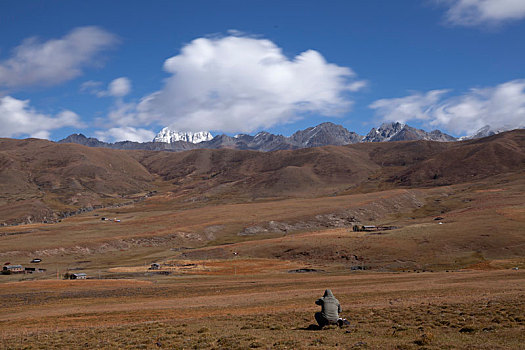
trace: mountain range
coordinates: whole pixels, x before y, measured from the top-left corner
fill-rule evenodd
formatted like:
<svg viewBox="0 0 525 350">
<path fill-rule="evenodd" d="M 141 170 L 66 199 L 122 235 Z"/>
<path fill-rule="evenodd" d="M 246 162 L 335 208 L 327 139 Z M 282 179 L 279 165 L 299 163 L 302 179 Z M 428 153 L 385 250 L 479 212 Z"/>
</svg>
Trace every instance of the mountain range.
<svg viewBox="0 0 525 350">
<path fill-rule="evenodd" d="M 457 142 L 432 142 L 423 140 L 402 142 L 362 142 L 341 146 L 313 147 L 272 152 L 243 151 L 232 149 L 196 149 L 185 152 L 124 151 L 98 147 L 87 147 L 72 143 L 59 143 L 36 139 L 0 139 L 0 225 L 48 221 L 55 222 L 61 218 L 81 211 L 130 203 L 168 187 L 171 198 L 194 203 L 214 203 L 218 201 L 252 201 L 258 198 L 299 198 L 317 196 L 330 196 L 350 191 L 365 192 L 396 188 L 429 188 L 480 180 L 492 176 L 522 171 L 525 163 L 525 130 L 516 130 L 484 138 Z M 276 146 L 284 141 L 282 136 L 261 133 L 255 136 L 242 136 L 228 138 L 254 146 L 258 143 Z M 313 145 L 314 137 L 322 132 L 313 127 L 295 135 L 295 144 Z M 208 143 L 221 141 L 224 137 L 218 136 Z M 85 139 L 92 145 L 98 145 L 93 139 Z M 171 145 L 151 142 L 146 145 Z M 342 134 L 339 143 L 347 141 Z"/>
<path fill-rule="evenodd" d="M 277 135 L 263 131 L 255 135 L 241 134 L 230 136 L 223 134 L 213 137 L 209 131 L 191 132 L 183 132 L 173 131 L 168 128 L 163 128 L 151 142 L 141 142 L 124 141 L 112 143 L 106 143 L 95 138 L 87 137 L 82 134 L 73 134 L 57 142 L 60 143 L 74 143 L 92 147 L 102 147 L 106 148 L 130 150 L 136 149 L 145 150 L 185 151 L 193 149 L 230 149 L 264 151 L 288 150 L 324 146 L 332 145 L 336 146 L 366 142 L 416 141 L 421 140 L 445 142 L 459 141 L 484 137 L 496 134 L 506 130 L 493 130 L 488 125 L 479 130 L 472 136 L 456 138 L 437 130 L 429 132 L 397 122 L 385 123 L 378 128 L 372 128 L 370 132 L 364 136 L 348 130 L 342 126 L 330 122 L 326 122 L 316 126 L 298 131 L 288 137 L 281 135 Z"/>
</svg>

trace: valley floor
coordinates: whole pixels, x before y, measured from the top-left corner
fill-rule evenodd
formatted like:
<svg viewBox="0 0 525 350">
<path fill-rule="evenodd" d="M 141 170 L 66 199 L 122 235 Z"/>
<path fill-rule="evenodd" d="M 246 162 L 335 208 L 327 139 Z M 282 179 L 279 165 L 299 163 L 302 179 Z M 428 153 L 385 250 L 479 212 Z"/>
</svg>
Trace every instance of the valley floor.
<svg viewBox="0 0 525 350">
<path fill-rule="evenodd" d="M 68 218 L 58 223 L 0 227 L 0 256 L 3 264 L 46 269 L 43 273 L 0 275 L 0 348 L 11 349 L 158 349 L 310 349 L 525 349 L 525 207 L 524 202 L 525 184 L 521 173 L 498 177 L 477 183 L 414 189 L 401 188 L 367 193 L 356 192 L 324 197 L 308 198 L 268 199 L 249 202 L 186 202 L 173 192 L 165 191 L 134 205 L 102 209 Z M 312 329 L 313 315 L 319 308 L 313 303 L 329 287 L 340 301 L 350 325 L 344 328 Z M 352 226 L 356 224 L 396 226 L 393 230 L 377 232 L 354 232 Z M 86 272 L 87 280 L 63 280 L 64 274 Z M 159 270 L 150 270 L 151 263 L 158 263 Z M 37 264 L 30 262 L 36 258 L 43 259 Z"/>
<path fill-rule="evenodd" d="M 127 280 L 30 281 L 0 284 L 2 349 L 68 348 L 219 349 L 273 348 L 278 349 L 360 349 L 412 349 L 424 347 L 428 349 L 521 349 L 525 343 L 525 273 L 520 270 L 504 270 L 484 271 L 465 270 L 456 272 L 392 273 L 355 272 L 346 274 L 269 272 L 255 275 L 193 276 L 160 276 L 151 281 Z M 313 315 L 318 309 L 314 302 L 326 288 L 331 288 L 343 307 L 343 314 L 351 323 L 345 328 L 330 327 L 312 331 Z"/>
</svg>

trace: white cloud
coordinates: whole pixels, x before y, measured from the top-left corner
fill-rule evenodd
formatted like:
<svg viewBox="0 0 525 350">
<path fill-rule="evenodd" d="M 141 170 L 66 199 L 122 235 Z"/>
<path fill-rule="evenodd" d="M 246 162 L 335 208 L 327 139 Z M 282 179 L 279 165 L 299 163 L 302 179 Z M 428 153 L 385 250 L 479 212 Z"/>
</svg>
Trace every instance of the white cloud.
<svg viewBox="0 0 525 350">
<path fill-rule="evenodd" d="M 37 85 L 47 86 L 54 85 L 70 80 L 81 75 L 84 67 L 91 65 L 95 65 L 94 62 L 99 62 L 99 53 L 115 45 L 118 39 L 112 34 L 97 27 L 90 26 L 76 28 L 62 38 L 40 42 L 35 38 L 26 39 L 17 47 L 13 51 L 11 57 L 0 62 L 0 86 L 12 88 Z"/>
<path fill-rule="evenodd" d="M 152 131 L 141 127 L 152 123 L 153 119 L 148 113 L 144 111 L 140 103 L 130 102 L 125 102 L 123 98 L 131 90 L 131 84 L 128 78 L 122 77 L 114 80 L 109 84 L 107 90 L 100 90 L 101 83 L 88 81 L 83 84 L 80 89 L 101 97 L 104 96 L 113 96 L 116 98 L 105 118 L 97 118 L 96 123 L 99 127 L 104 127 L 104 130 L 95 131 L 96 136 L 101 140 L 108 142 L 125 141 L 148 142 L 152 140 L 156 134 Z M 146 101 L 145 97 L 142 101 Z"/>
<path fill-rule="evenodd" d="M 109 95 L 116 97 L 122 97 L 128 94 L 131 90 L 131 82 L 128 78 L 124 77 L 121 77 L 114 80 L 110 83 L 108 87 L 108 91 Z"/>
<path fill-rule="evenodd" d="M 77 114 L 69 110 L 65 110 L 54 116 L 39 113 L 29 105 L 30 100 L 19 100 L 10 96 L 0 97 L 0 125 L 3 125 L 0 129 L 0 137 L 11 137 L 28 136 L 48 139 L 50 135 L 50 130 L 58 129 L 67 126 L 83 127 Z"/>
<path fill-rule="evenodd" d="M 121 77 L 115 79 L 109 83 L 107 89 L 103 89 L 103 83 L 99 81 L 94 81 L 90 80 L 85 82 L 80 85 L 80 92 L 82 92 L 94 95 L 98 97 L 105 97 L 110 96 L 118 98 L 121 98 L 127 95 L 131 90 L 131 82 L 129 78 L 125 77 Z"/>
<path fill-rule="evenodd" d="M 525 0 L 449 0 L 445 1 L 449 6 L 446 16 L 448 22 L 458 25 L 473 26 L 483 24 L 497 24 L 506 21 L 517 20 L 525 18 Z"/>
<path fill-rule="evenodd" d="M 80 86 L 80 92 L 100 96 L 99 93 L 100 95 L 102 92 L 106 92 L 102 89 L 103 83 L 99 81 L 98 81 L 88 80 L 90 81 L 83 82 Z"/>
<path fill-rule="evenodd" d="M 378 111 L 377 113 L 383 115 L 385 120 L 396 121 L 403 123 L 413 119 L 427 120 L 431 118 L 431 114 L 433 113 L 433 109 L 443 94 L 447 93 L 449 90 L 434 90 L 424 94 L 416 92 L 412 95 L 400 98 L 382 99 L 373 102 L 369 107 Z"/>
<path fill-rule="evenodd" d="M 365 82 L 357 80 L 354 72 L 349 68 L 328 63 L 319 52 L 312 50 L 305 51 L 292 59 L 285 57 L 280 49 L 272 41 L 237 35 L 217 38 L 199 38 L 184 46 L 179 54 L 166 60 L 163 68 L 172 75 L 167 78 L 163 89 L 143 99 L 137 106 L 135 113 L 127 113 L 128 121 L 134 126 L 155 122 L 182 130 L 221 130 L 227 132 L 249 132 L 300 119 L 309 113 L 316 113 L 328 116 L 337 116 L 349 110 L 352 104 L 347 94 L 365 87 Z"/>
<path fill-rule="evenodd" d="M 125 126 L 141 126 L 145 125 L 149 123 L 147 114 L 142 114 L 139 112 L 139 108 L 136 103 L 127 103 L 119 99 L 114 104 L 108 114 L 108 117 L 112 125 Z"/>
<path fill-rule="evenodd" d="M 422 121 L 429 126 L 443 128 L 458 135 L 465 134 L 471 134 L 487 124 L 494 128 L 519 128 L 525 126 L 525 80 L 514 80 L 496 86 L 479 89 L 472 89 L 467 93 L 459 96 L 447 98 L 443 97 L 447 90 L 434 90 L 425 94 L 417 93 L 402 98 L 384 99 L 376 101 L 368 107 L 375 109 L 377 114 L 382 116 L 385 121 L 396 121 L 405 122 L 413 120 Z"/>
<path fill-rule="evenodd" d="M 155 137 L 155 133 L 150 130 L 140 128 L 128 127 L 117 127 L 115 128 L 111 128 L 107 130 L 100 130 L 95 132 L 97 139 L 107 142 L 112 141 L 124 141 L 147 142 L 151 141 Z"/>
</svg>

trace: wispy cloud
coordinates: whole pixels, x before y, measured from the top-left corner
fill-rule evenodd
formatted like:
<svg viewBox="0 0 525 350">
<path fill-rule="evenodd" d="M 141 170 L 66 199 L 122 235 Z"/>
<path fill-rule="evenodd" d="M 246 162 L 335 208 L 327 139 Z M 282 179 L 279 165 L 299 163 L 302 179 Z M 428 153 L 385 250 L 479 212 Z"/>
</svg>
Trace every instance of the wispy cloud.
<svg viewBox="0 0 525 350">
<path fill-rule="evenodd" d="M 96 137 L 101 140 L 106 142 L 111 141 L 126 141 L 145 142 L 152 141 L 155 135 L 155 133 L 150 130 L 140 128 L 128 127 L 116 127 L 105 130 L 100 130 L 95 133 Z"/>
<path fill-rule="evenodd" d="M 517 20 L 525 18 L 525 1 L 521 0 L 441 0 L 439 2 L 448 6 L 448 10 L 446 13 L 446 21 L 454 25 L 475 26 L 485 24 L 493 25 L 509 21 Z"/>
<path fill-rule="evenodd" d="M 12 56 L 0 62 L 0 87 L 15 88 L 30 86 L 49 86 L 59 84 L 77 77 L 81 75 L 85 67 L 99 61 L 99 54 L 103 51 L 112 47 L 117 43 L 116 36 L 98 27 L 91 26 L 76 28 L 63 37 L 42 42 L 35 38 L 26 39 L 12 51 Z"/>
<path fill-rule="evenodd" d="M 0 129 L 0 137 L 12 137 L 29 136 L 39 138 L 49 139 L 50 131 L 56 129 L 68 126 L 82 127 L 83 126 L 78 115 L 70 110 L 65 110 L 53 116 L 40 113 L 30 106 L 30 100 L 19 100 L 10 96 L 0 97 L 0 125 L 3 125 Z"/>
<path fill-rule="evenodd" d="M 102 86 L 105 84 L 99 81 L 94 81 L 90 80 L 85 82 L 80 85 L 80 91 L 86 93 L 94 95 L 98 97 L 105 97 L 110 96 L 120 98 L 126 96 L 131 90 L 131 81 L 126 77 L 121 77 L 115 79 L 109 83 L 106 89 Z"/>
<path fill-rule="evenodd" d="M 90 80 L 83 82 L 80 86 L 80 92 L 95 95 L 101 97 L 101 93 L 105 91 L 103 87 L 103 82 Z"/>
<path fill-rule="evenodd" d="M 435 90 L 424 93 L 415 93 L 401 98 L 383 99 L 373 102 L 369 107 L 376 110 L 377 114 L 385 121 L 395 121 L 406 122 L 416 120 L 422 122 L 430 127 L 439 127 L 459 135 L 472 133 L 485 125 L 489 125 L 495 128 L 517 128 L 525 126 L 525 80 L 514 80 L 492 87 L 471 89 L 469 92 L 455 97 L 446 97 L 447 90 Z"/>
<path fill-rule="evenodd" d="M 382 99 L 373 102 L 369 107 L 376 110 L 378 114 L 382 115 L 385 121 L 396 121 L 404 123 L 412 119 L 428 120 L 430 119 L 435 107 L 443 95 L 447 93 L 449 90 L 433 90 L 426 93 L 415 92 L 411 95 L 402 98 Z"/>
</svg>

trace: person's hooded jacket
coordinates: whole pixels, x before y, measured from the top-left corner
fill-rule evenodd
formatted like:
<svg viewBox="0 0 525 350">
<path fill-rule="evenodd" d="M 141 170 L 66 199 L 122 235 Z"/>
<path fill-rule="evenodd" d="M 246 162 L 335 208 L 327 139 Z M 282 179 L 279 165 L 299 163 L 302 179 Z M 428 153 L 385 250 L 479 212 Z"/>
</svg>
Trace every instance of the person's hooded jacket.
<svg viewBox="0 0 525 350">
<path fill-rule="evenodd" d="M 339 319 L 339 314 L 342 310 L 341 306 L 338 300 L 334 296 L 330 289 L 326 289 L 324 293 L 323 297 L 314 302 L 322 307 L 321 313 L 324 318 L 331 322 L 335 322 Z"/>
</svg>

